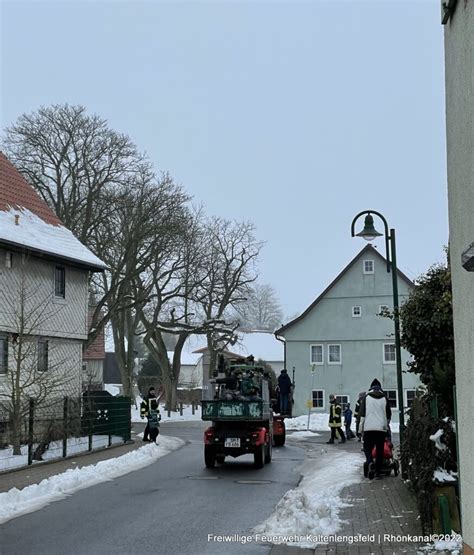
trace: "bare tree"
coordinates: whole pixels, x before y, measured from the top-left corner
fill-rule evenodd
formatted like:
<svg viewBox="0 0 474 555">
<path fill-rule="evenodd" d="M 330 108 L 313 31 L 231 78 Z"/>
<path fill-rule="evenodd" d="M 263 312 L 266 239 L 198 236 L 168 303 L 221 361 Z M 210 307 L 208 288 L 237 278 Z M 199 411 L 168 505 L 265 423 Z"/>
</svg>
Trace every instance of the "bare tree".
<svg viewBox="0 0 474 555">
<path fill-rule="evenodd" d="M 87 115 L 85 107 L 65 105 L 42 107 L 35 112 L 20 116 L 16 123 L 6 129 L 3 146 L 9 158 L 34 186 L 42 197 L 66 226 L 86 245 L 109 208 L 107 195 L 115 186 L 127 183 L 144 164 L 148 164 L 127 135 L 115 132 L 108 127 L 107 121 L 96 115 Z"/>
<path fill-rule="evenodd" d="M 2 405 L 7 407 L 9 418 L 14 455 L 20 455 L 22 430 L 28 411 L 29 399 L 34 398 L 36 409 L 45 410 L 70 390 L 78 394 L 80 390 L 80 368 L 75 367 L 73 361 L 60 354 L 54 341 L 45 340 L 39 337 L 40 330 L 62 309 L 51 303 L 52 295 L 40 298 L 36 288 L 27 284 L 26 266 L 20 276 L 17 291 L 1 291 L 1 305 L 6 308 L 12 331 L 9 336 L 7 352 L 6 378 L 1 393 Z"/>
<path fill-rule="evenodd" d="M 166 174 L 157 182 L 152 174 L 144 173 L 133 185 L 117 192 L 113 199 L 114 209 L 110 219 L 97 228 L 98 235 L 96 239 L 97 252 L 110 268 L 94 281 L 101 296 L 101 303 L 106 305 L 110 319 L 113 335 L 117 360 L 121 373 L 124 395 L 131 396 L 132 390 L 135 353 L 135 338 L 139 331 L 140 317 L 137 307 L 146 305 L 148 300 L 135 285 L 140 275 L 147 273 L 149 267 L 154 263 L 157 252 L 157 245 L 165 243 L 165 238 L 172 237 L 179 228 L 180 209 L 188 199 L 181 188 Z"/>
<path fill-rule="evenodd" d="M 269 284 L 260 284 L 256 283 L 247 289 L 246 296 L 246 300 L 236 306 L 236 310 L 241 328 L 248 330 L 273 331 L 282 324 L 283 314 L 275 289 Z"/>
<path fill-rule="evenodd" d="M 224 329 L 214 330 L 208 330 L 206 337 L 210 355 L 210 366 L 211 372 L 215 368 L 218 354 L 230 343 L 235 342 L 235 331 L 239 324 L 234 316 L 236 307 L 245 300 L 245 294 L 249 287 L 257 278 L 256 264 L 262 245 L 255 238 L 253 224 L 248 222 L 234 222 L 219 218 L 212 218 L 205 224 L 205 235 L 207 240 L 204 246 L 207 254 L 205 258 L 206 279 L 201 289 L 201 293 L 198 300 L 206 320 L 223 320 L 229 323 Z"/>
</svg>

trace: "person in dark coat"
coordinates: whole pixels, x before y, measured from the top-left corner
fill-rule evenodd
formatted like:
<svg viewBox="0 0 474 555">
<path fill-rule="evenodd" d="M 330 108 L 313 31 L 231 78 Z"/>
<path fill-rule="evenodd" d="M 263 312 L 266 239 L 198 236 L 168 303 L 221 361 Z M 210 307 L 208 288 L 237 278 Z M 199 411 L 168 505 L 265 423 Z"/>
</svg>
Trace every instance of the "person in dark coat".
<svg viewBox="0 0 474 555">
<path fill-rule="evenodd" d="M 354 415 L 355 420 L 356 418 L 356 436 L 358 437 L 358 441 L 361 442 L 361 439 L 362 435 L 359 431 L 360 423 L 360 408 L 362 401 L 366 394 L 366 392 L 364 391 L 359 393 L 359 396 L 355 406 Z"/>
<path fill-rule="evenodd" d="M 350 407 L 350 403 L 347 403 L 343 414 L 346 433 L 346 438 L 350 440 L 354 438 L 355 436 L 351 429 L 352 413 L 352 411 Z"/>
<path fill-rule="evenodd" d="M 147 423 L 142 440 L 146 442 L 151 441 L 155 442 L 159 432 L 159 422 L 161 419 L 158 403 L 156 396 L 154 387 L 150 387 L 140 406 L 140 415 L 141 419 L 147 418 Z"/>
<path fill-rule="evenodd" d="M 346 439 L 344 433 L 342 429 L 342 410 L 341 406 L 337 401 L 335 395 L 331 394 L 329 397 L 330 405 L 329 426 L 331 430 L 331 437 L 327 444 L 333 444 L 338 434 L 340 438 L 340 443 L 345 443 Z"/>
<path fill-rule="evenodd" d="M 287 373 L 287 369 L 283 369 L 280 374 L 278 378 L 278 385 L 280 404 L 280 414 L 289 414 L 289 407 L 290 395 L 292 387 L 291 380 Z"/>
<path fill-rule="evenodd" d="M 389 427 L 391 416 L 391 408 L 385 393 L 382 389 L 380 382 L 375 378 L 371 384 L 370 388 L 363 400 L 361 404 L 360 415 L 361 419 L 359 431 L 363 434 L 364 449 L 368 465 L 373 462 L 372 451 L 375 445 L 376 450 L 375 477 L 380 479 L 382 476 L 381 472 L 383 461 L 384 443 Z"/>
</svg>

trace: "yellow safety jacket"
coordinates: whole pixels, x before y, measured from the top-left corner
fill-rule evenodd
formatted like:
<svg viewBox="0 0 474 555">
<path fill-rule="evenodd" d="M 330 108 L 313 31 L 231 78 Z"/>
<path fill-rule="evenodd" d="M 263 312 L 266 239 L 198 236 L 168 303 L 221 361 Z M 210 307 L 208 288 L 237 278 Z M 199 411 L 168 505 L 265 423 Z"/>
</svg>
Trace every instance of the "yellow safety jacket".
<svg viewBox="0 0 474 555">
<path fill-rule="evenodd" d="M 329 427 L 337 427 L 335 428 L 341 427 L 342 421 L 342 410 L 340 405 L 335 402 L 331 404 L 330 408 L 329 423 Z"/>
</svg>

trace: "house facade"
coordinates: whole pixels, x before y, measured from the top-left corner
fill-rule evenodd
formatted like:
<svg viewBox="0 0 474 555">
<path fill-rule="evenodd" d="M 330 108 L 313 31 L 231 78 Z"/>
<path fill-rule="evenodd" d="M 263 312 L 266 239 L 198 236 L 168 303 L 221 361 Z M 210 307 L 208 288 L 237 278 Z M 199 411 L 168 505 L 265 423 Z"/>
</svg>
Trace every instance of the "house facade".
<svg viewBox="0 0 474 555">
<path fill-rule="evenodd" d="M 373 246 L 367 245 L 344 269 L 313 303 L 299 316 L 276 331 L 275 335 L 285 341 L 285 365 L 290 375 L 295 370 L 294 415 L 308 414 L 309 409 L 313 412 L 329 412 L 329 394 L 335 394 L 341 403 L 350 403 L 353 409 L 360 392 L 366 391 L 374 378 L 378 378 L 389 398 L 393 413 L 393 421 L 398 421 L 399 400 L 398 396 L 395 347 L 392 320 L 381 315 L 386 309 L 393 310 L 392 277 L 388 272 L 386 260 Z M 414 374 L 403 373 L 404 397 L 401 401 L 404 407 L 409 406 L 420 382 Z M 414 284 L 400 271 L 398 277 L 400 304 L 408 295 Z M 402 350 L 402 369 L 407 370 L 408 353 Z"/>
<path fill-rule="evenodd" d="M 89 272 L 104 270 L 104 264 L 66 229 L 46 204 L 4 155 L 0 152 L 0 393 L 3 400 L 8 399 L 12 392 L 12 373 L 18 370 L 24 387 L 23 395 L 37 397 L 40 390 L 47 388 L 50 395 L 80 395 L 82 388 L 83 343 L 88 333 L 88 284 Z"/>
<path fill-rule="evenodd" d="M 474 475 L 473 471 L 474 445 L 472 438 L 472 401 L 474 393 L 474 372 L 473 368 L 474 350 L 473 332 L 474 326 L 474 247 L 468 248 L 474 241 L 474 165 L 473 161 L 474 135 L 474 2 L 445 2 L 444 16 L 446 95 L 447 162 L 448 181 L 450 264 L 452 281 L 456 376 L 457 425 L 460 472 L 460 492 L 462 523 L 463 551 L 464 555 L 474 555 Z"/>
</svg>

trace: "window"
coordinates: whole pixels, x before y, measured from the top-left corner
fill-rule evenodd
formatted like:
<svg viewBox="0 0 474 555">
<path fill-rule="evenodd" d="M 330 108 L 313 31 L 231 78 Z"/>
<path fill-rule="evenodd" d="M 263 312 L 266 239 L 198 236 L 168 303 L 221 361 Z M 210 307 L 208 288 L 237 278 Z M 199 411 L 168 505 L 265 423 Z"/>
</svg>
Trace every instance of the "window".
<svg viewBox="0 0 474 555">
<path fill-rule="evenodd" d="M 323 345 L 317 344 L 316 345 L 312 345 L 310 346 L 311 352 L 310 358 L 311 358 L 310 362 L 311 364 L 322 365 L 323 363 Z"/>
<path fill-rule="evenodd" d="M 378 315 L 383 315 L 383 313 L 389 310 L 389 306 L 385 304 L 381 305 L 379 305 L 379 310 Z"/>
<path fill-rule="evenodd" d="M 55 266 L 55 297 L 65 298 L 65 269 L 59 266 Z"/>
<path fill-rule="evenodd" d="M 395 345 L 394 343 L 390 343 L 388 344 L 384 344 L 383 347 L 383 362 L 387 364 L 391 364 L 396 362 L 396 354 Z"/>
<path fill-rule="evenodd" d="M 339 344 L 329 344 L 328 347 L 328 363 L 331 364 L 341 364 L 341 345 Z"/>
<path fill-rule="evenodd" d="M 361 317 L 361 306 L 353 306 L 352 309 L 352 317 Z"/>
<path fill-rule="evenodd" d="M 12 268 L 13 264 L 13 253 L 11 252 L 6 252 L 5 255 L 5 267 L 8 268 Z"/>
<path fill-rule="evenodd" d="M 415 397 L 416 395 L 416 390 L 414 389 L 409 389 L 405 390 L 405 405 L 407 408 L 411 408 L 412 405 Z"/>
<path fill-rule="evenodd" d="M 397 409 L 398 407 L 398 400 L 397 391 L 395 390 L 385 390 L 389 403 L 390 407 L 393 409 Z"/>
<path fill-rule="evenodd" d="M 312 393 L 312 407 L 315 408 L 320 408 L 324 409 L 324 390 L 313 390 Z"/>
<path fill-rule="evenodd" d="M 0 337 L 0 374 L 6 374 L 8 369 L 8 341 L 7 337 L 1 336 Z"/>
<path fill-rule="evenodd" d="M 366 274 L 374 274 L 374 261 L 372 260 L 364 260 L 363 263 L 363 273 Z"/>
<path fill-rule="evenodd" d="M 342 408 L 344 409 L 348 402 L 349 403 L 350 401 L 350 396 L 348 395 L 336 395 L 336 402 L 341 405 Z"/>
<path fill-rule="evenodd" d="M 48 370 L 48 341 L 41 339 L 38 342 L 38 371 L 43 372 Z"/>
</svg>

